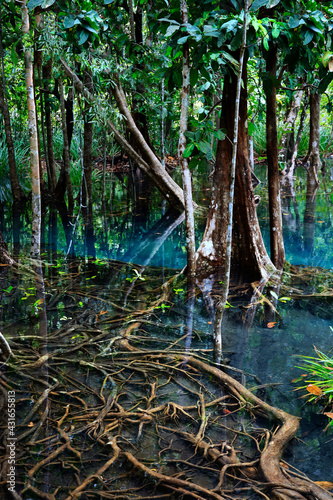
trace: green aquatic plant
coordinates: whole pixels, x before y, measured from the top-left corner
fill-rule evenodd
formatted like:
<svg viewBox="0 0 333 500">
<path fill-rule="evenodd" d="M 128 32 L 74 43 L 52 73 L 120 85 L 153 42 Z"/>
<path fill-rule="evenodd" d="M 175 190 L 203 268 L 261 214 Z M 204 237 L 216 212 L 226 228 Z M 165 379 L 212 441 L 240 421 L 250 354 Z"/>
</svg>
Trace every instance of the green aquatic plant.
<svg viewBox="0 0 333 500">
<path fill-rule="evenodd" d="M 330 421 L 325 430 L 333 426 L 333 358 L 320 351 L 315 347 L 316 356 L 309 356 L 299 355 L 298 357 L 302 360 L 303 364 L 298 366 L 304 373 L 298 378 L 293 380 L 294 384 L 306 379 L 306 383 L 295 390 L 306 389 L 306 394 L 302 397 L 307 397 L 308 402 L 316 403 L 319 402 L 323 404 L 323 409 L 322 413 L 328 417 Z M 332 327 L 329 328 L 333 331 Z"/>
</svg>

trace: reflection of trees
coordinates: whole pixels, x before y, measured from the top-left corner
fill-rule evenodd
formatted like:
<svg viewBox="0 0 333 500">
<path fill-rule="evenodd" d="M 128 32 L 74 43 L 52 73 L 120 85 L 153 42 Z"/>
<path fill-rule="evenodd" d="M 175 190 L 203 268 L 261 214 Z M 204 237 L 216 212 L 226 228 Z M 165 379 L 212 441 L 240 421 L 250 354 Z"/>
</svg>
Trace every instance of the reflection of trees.
<svg viewBox="0 0 333 500">
<path fill-rule="evenodd" d="M 163 243 L 179 224 L 184 221 L 185 215 L 184 213 L 180 214 L 169 210 L 159 221 L 155 223 L 153 227 L 147 232 L 135 246 L 131 245 L 131 247 L 121 259 L 128 262 L 136 262 L 140 261 L 140 264 L 144 266 L 148 265 Z"/>
<path fill-rule="evenodd" d="M 300 234 L 300 217 L 296 197 L 294 183 L 294 178 L 286 176 L 281 179 L 281 202 L 282 212 L 284 224 L 284 229 L 288 229 L 288 231 L 292 232 L 299 236 Z M 293 207 L 295 215 L 294 216 L 291 210 Z"/>
<path fill-rule="evenodd" d="M 316 197 L 318 186 L 312 180 L 310 176 L 308 176 L 306 198 L 306 202 L 304 215 L 303 230 L 303 240 L 304 250 L 309 256 L 312 255 L 314 248 L 315 224 Z"/>
</svg>

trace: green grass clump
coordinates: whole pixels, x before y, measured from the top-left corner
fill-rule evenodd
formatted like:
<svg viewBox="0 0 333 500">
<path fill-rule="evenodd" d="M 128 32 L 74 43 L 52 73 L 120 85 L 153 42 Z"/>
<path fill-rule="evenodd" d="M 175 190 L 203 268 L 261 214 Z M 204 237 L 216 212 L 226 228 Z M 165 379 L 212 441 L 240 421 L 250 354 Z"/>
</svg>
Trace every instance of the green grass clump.
<svg viewBox="0 0 333 500">
<path fill-rule="evenodd" d="M 326 428 L 327 429 L 333 426 L 333 409 L 332 405 L 333 397 L 333 358 L 328 356 L 314 347 L 317 356 L 298 356 L 304 363 L 298 367 L 305 373 L 293 382 L 305 381 L 305 377 L 307 383 L 296 390 L 302 389 L 307 391 L 307 393 L 304 397 L 308 397 L 307 401 L 315 403 L 319 402 L 323 403 L 324 407 L 323 413 L 329 417 L 330 421 Z M 332 327 L 329 328 L 333 331 Z M 311 379 L 308 378 L 310 375 Z"/>
</svg>

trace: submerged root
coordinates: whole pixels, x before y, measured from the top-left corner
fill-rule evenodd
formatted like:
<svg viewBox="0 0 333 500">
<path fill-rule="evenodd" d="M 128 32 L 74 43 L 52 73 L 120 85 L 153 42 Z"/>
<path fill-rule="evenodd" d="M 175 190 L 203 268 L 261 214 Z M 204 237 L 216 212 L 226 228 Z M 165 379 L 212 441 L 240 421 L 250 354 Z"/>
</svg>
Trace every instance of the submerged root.
<svg viewBox="0 0 333 500">
<path fill-rule="evenodd" d="M 295 474 L 281 463 L 285 448 L 297 433 L 300 419 L 266 403 L 237 380 L 220 368 L 203 359 L 204 348 L 184 353 L 179 347 L 183 332 L 162 340 L 155 336 L 158 329 L 170 328 L 166 321 L 161 321 L 155 312 L 170 300 L 170 293 L 175 283 L 171 278 L 162 289 L 160 296 L 149 301 L 141 300 L 139 309 L 123 308 L 110 318 L 96 313 L 96 309 L 85 311 L 48 336 L 48 345 L 39 350 L 27 347 L 26 338 L 15 337 L 15 357 L 10 358 L 0 379 L 2 392 L 14 389 L 19 396 L 17 400 L 17 475 L 23 478 L 20 494 L 24 500 L 30 497 L 63 500 L 108 498 L 113 499 L 145 500 L 162 498 L 227 499 L 321 500 L 333 499 L 333 495 L 305 477 Z M 5 456 L 6 435 L 2 433 L 0 445 Z M 48 487 L 42 492 L 44 482 Z"/>
</svg>

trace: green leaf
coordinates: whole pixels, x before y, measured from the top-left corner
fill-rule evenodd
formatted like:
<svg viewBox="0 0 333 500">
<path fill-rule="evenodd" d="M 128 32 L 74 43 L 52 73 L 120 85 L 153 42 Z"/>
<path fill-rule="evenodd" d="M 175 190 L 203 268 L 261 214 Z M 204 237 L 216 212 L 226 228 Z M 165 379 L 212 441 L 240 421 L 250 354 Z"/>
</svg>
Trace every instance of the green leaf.
<svg viewBox="0 0 333 500">
<path fill-rule="evenodd" d="M 212 132 L 213 136 L 219 140 L 224 140 L 226 135 L 226 134 L 223 133 L 221 129 L 215 131 L 213 130 Z"/>
<path fill-rule="evenodd" d="M 289 28 L 293 29 L 297 28 L 300 24 L 304 24 L 306 22 L 301 18 L 300 18 L 297 16 L 293 16 L 289 19 L 288 26 L 289 24 Z"/>
<path fill-rule="evenodd" d="M 226 52 L 222 52 L 222 56 L 238 68 L 239 64 L 239 62 L 232 56 L 228 53 Z"/>
<path fill-rule="evenodd" d="M 263 45 L 266 51 L 270 50 L 269 49 L 268 38 L 265 36 L 263 39 Z"/>
<path fill-rule="evenodd" d="M 280 29 L 276 26 L 274 26 L 272 32 L 272 36 L 274 39 L 278 38 L 278 37 L 280 33 Z"/>
<path fill-rule="evenodd" d="M 45 0 L 30 0 L 27 5 L 28 10 L 32 10 L 38 6 L 41 6 L 44 1 Z"/>
<path fill-rule="evenodd" d="M 249 136 L 252 136 L 254 134 L 255 130 L 255 128 L 256 128 L 254 123 L 252 122 L 248 122 L 248 130 Z"/>
<path fill-rule="evenodd" d="M 165 21 L 178 26 L 179 28 L 180 26 L 180 25 L 177 21 L 167 18 L 160 18 L 159 21 Z"/>
<path fill-rule="evenodd" d="M 170 25 L 167 30 L 165 36 L 167 37 L 171 37 L 173 34 L 174 33 L 178 30 L 179 30 L 180 26 L 178 25 L 174 26 L 176 25 Z"/>
<path fill-rule="evenodd" d="M 236 28 L 238 24 L 238 20 L 237 19 L 233 19 L 231 20 L 226 22 L 221 25 L 221 29 L 226 30 L 228 32 L 232 31 Z"/>
<path fill-rule="evenodd" d="M 306 33 L 306 34 L 303 41 L 304 45 L 306 45 L 311 42 L 314 36 L 314 33 L 308 30 Z"/>
<path fill-rule="evenodd" d="M 330 84 L 333 80 L 333 71 L 332 73 L 328 73 L 321 81 L 318 87 L 318 93 L 320 94 L 324 93 Z"/>
<path fill-rule="evenodd" d="M 181 38 L 177 40 L 177 44 L 180 45 L 184 44 L 188 40 L 189 36 L 187 35 L 188 36 L 181 37 Z"/>
<path fill-rule="evenodd" d="M 288 302 L 286 301 L 290 301 L 293 300 L 289 297 L 282 297 L 278 300 L 284 303 Z"/>
<path fill-rule="evenodd" d="M 69 16 L 65 18 L 63 22 L 63 25 L 65 29 L 69 29 L 78 24 L 80 24 L 80 23 L 79 19 L 78 19 L 73 16 Z"/>
<path fill-rule="evenodd" d="M 15 49 L 18 42 L 17 42 L 12 46 L 11 51 L 11 60 L 14 65 L 16 65 L 17 64 L 19 59 Z"/>
<path fill-rule="evenodd" d="M 195 146 L 195 143 L 192 143 L 188 145 L 185 149 L 183 155 L 184 158 L 188 158 L 191 154 Z"/>
<path fill-rule="evenodd" d="M 80 32 L 78 44 L 81 45 L 82 45 L 88 40 L 89 36 L 89 32 L 83 30 Z"/>
<path fill-rule="evenodd" d="M 204 35 L 218 38 L 220 32 L 210 25 L 205 25 L 204 28 Z"/>
<path fill-rule="evenodd" d="M 200 70 L 201 75 L 209 81 L 211 80 L 211 77 L 209 73 L 205 68 L 206 67 L 202 66 L 201 65 Z"/>
<path fill-rule="evenodd" d="M 98 31 L 94 28 L 89 25 L 90 24 L 85 23 L 83 24 L 82 25 L 84 29 L 85 30 L 86 30 L 95 34 L 98 34 Z"/>
<path fill-rule="evenodd" d="M 240 31 L 239 29 L 234 37 L 233 37 L 231 42 L 230 45 L 231 50 L 234 51 L 238 49 L 241 45 L 242 41 L 242 31 L 244 31 L 240 29 Z"/>
<path fill-rule="evenodd" d="M 269 3 L 268 0 L 254 0 L 254 1 L 251 6 L 250 10 L 253 11 L 257 10 L 262 7 L 267 5 Z"/>
<path fill-rule="evenodd" d="M 200 141 L 198 145 L 198 148 L 202 153 L 207 154 L 211 153 L 211 148 L 210 143 L 209 143 L 205 141 Z"/>
<path fill-rule="evenodd" d="M 42 4 L 42 8 L 46 9 L 55 3 L 55 0 L 44 0 Z"/>
</svg>

